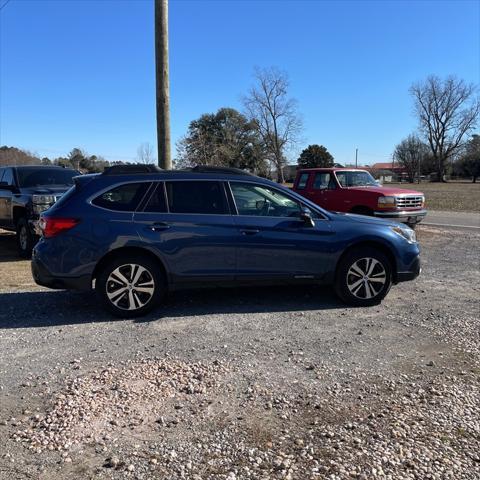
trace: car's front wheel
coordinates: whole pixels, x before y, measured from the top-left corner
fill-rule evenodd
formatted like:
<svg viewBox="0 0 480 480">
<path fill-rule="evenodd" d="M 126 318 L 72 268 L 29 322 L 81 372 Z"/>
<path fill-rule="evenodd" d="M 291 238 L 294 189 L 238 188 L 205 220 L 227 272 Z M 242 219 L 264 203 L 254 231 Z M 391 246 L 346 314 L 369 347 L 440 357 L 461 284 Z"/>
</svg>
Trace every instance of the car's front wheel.
<svg viewBox="0 0 480 480">
<path fill-rule="evenodd" d="M 349 252 L 339 263 L 336 274 L 335 289 L 337 294 L 342 300 L 351 305 L 360 306 L 369 306 L 378 304 L 386 296 L 392 285 L 392 267 L 389 260 L 385 254 L 371 247 L 362 247 L 358 250 Z"/>
<path fill-rule="evenodd" d="M 115 315 L 122 318 L 131 318 L 144 315 L 156 307 L 163 298 L 166 292 L 166 282 L 162 271 L 158 264 L 147 256 L 137 255 L 127 255 L 110 261 L 101 271 L 96 280 L 95 289 L 105 308 Z"/>
</svg>

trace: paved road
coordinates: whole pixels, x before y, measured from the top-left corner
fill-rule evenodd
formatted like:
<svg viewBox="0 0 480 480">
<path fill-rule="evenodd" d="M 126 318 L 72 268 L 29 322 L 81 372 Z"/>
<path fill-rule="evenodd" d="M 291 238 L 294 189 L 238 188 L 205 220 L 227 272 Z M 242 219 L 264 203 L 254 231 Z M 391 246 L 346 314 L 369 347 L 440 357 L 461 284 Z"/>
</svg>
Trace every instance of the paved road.
<svg viewBox="0 0 480 480">
<path fill-rule="evenodd" d="M 478 213 L 443 211 L 429 211 L 426 218 L 421 224 L 426 225 L 473 230 L 480 230 L 480 214 Z"/>
</svg>

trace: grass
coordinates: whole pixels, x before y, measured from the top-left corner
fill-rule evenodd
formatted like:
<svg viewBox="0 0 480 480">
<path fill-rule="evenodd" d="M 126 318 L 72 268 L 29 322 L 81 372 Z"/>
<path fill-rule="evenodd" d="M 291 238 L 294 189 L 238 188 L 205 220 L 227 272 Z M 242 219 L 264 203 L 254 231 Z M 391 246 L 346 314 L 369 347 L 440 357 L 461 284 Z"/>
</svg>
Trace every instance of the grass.
<svg viewBox="0 0 480 480">
<path fill-rule="evenodd" d="M 385 187 L 395 187 L 419 191 L 424 193 L 426 198 L 426 208 L 432 210 L 439 210 L 465 212 L 475 212 L 480 213 L 480 183 L 455 182 L 441 183 L 428 183 L 415 184 L 399 183 L 385 184 Z"/>
</svg>

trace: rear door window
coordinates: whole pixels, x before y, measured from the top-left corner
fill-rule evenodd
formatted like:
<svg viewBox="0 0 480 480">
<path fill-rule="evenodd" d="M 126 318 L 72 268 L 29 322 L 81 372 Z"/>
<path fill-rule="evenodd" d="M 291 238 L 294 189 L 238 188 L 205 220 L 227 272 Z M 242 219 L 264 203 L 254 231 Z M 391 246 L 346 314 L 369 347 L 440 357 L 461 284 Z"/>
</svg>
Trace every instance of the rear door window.
<svg viewBox="0 0 480 480">
<path fill-rule="evenodd" d="M 297 186 L 297 189 L 305 189 L 308 181 L 309 175 L 309 173 L 302 173 L 300 176 Z"/>
<path fill-rule="evenodd" d="M 218 214 L 223 215 L 229 213 L 223 183 L 215 181 L 175 181 L 173 182 L 166 182 L 166 187 L 169 212 L 172 213 L 198 214 Z"/>
<path fill-rule="evenodd" d="M 159 213 L 163 213 L 167 212 L 167 203 L 166 201 L 163 182 L 157 185 L 153 193 L 147 203 L 144 209 L 144 212 Z"/>
<path fill-rule="evenodd" d="M 144 196 L 150 184 L 146 182 L 141 182 L 137 183 L 132 183 L 121 185 L 101 194 L 92 201 L 93 205 L 110 210 L 119 211 L 131 212 L 135 211 L 140 202 Z"/>
</svg>

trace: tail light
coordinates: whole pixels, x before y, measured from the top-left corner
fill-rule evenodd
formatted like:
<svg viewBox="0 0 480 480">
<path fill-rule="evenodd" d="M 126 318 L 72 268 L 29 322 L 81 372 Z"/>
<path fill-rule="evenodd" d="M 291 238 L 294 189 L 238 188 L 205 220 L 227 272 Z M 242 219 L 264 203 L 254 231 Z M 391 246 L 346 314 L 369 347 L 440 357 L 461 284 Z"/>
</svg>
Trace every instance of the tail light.
<svg viewBox="0 0 480 480">
<path fill-rule="evenodd" d="M 50 238 L 55 236 L 62 232 L 66 231 L 74 227 L 79 223 L 79 219 L 67 218 L 61 218 L 45 216 L 40 218 L 39 225 L 42 233 L 45 238 Z"/>
</svg>

